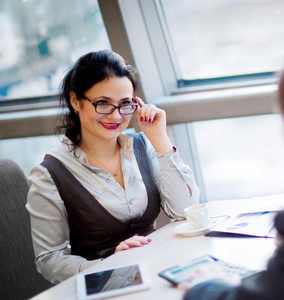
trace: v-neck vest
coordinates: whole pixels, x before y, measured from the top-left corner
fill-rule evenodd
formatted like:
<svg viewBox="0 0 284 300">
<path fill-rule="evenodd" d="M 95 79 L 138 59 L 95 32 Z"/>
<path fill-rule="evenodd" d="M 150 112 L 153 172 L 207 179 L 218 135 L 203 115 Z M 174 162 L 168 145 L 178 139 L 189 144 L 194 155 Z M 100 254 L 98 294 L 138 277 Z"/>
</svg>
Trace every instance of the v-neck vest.
<svg viewBox="0 0 284 300">
<path fill-rule="evenodd" d="M 70 233 L 71 254 L 75 255 L 79 255 L 89 260 L 104 258 L 114 253 L 116 246 L 122 241 L 136 234 L 143 235 L 147 235 L 154 231 L 154 223 L 160 211 L 160 196 L 155 183 L 152 166 L 147 151 L 144 139 L 141 134 L 130 134 L 133 138 L 133 147 L 135 156 L 147 191 L 148 201 L 146 209 L 141 217 L 136 218 L 123 222 L 119 220 L 107 211 L 59 160 L 52 156 L 48 155 L 41 164 L 48 170 L 55 184 L 67 210 Z"/>
</svg>

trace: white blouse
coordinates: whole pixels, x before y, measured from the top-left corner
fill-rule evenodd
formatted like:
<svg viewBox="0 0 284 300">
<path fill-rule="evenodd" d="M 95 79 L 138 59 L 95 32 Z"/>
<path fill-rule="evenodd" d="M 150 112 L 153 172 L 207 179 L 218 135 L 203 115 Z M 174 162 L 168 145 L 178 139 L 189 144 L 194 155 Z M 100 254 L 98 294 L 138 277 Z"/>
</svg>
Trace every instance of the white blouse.
<svg viewBox="0 0 284 300">
<path fill-rule="evenodd" d="M 45 278 L 53 283 L 58 283 L 74 275 L 99 260 L 88 261 L 83 257 L 71 255 L 70 243 L 70 236 L 67 211 L 55 185 L 47 169 L 40 165 L 32 169 L 29 177 L 30 185 L 26 207 L 30 214 L 33 244 L 36 260 L 37 269 Z M 66 143 L 62 143 L 60 149 L 53 149 L 47 153 L 59 159 L 67 168 L 99 202 L 106 209 L 119 220 L 124 221 L 141 216 L 147 207 L 147 193 L 133 150 L 133 138 L 122 134 L 118 139 L 121 149 L 121 161 L 125 189 L 105 170 L 90 166 L 84 152 L 78 148 L 72 152 Z M 143 133 L 141 133 L 146 143 L 148 154 L 152 163 L 155 181 L 161 197 L 161 205 L 168 217 L 180 220 L 184 218 L 183 211 L 185 207 L 199 202 L 199 190 L 195 182 L 192 170 L 182 162 L 178 152 L 166 155 L 158 159 L 161 154 L 156 152 L 151 144 Z"/>
</svg>

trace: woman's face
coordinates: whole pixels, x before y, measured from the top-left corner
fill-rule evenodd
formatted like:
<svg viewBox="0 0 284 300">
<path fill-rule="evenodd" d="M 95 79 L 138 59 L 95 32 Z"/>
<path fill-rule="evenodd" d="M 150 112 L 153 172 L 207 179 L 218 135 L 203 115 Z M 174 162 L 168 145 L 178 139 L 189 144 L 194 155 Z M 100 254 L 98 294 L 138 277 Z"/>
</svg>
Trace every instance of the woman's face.
<svg viewBox="0 0 284 300">
<path fill-rule="evenodd" d="M 78 101 L 75 95 L 71 95 L 71 102 L 74 109 L 79 111 L 79 116 L 81 124 L 81 130 L 82 142 L 90 142 L 98 140 L 112 140 L 117 138 L 127 127 L 131 119 L 132 115 L 121 115 L 117 108 L 110 114 L 101 114 L 97 113 L 92 103 L 87 100 Z M 126 77 L 111 77 L 94 85 L 88 90 L 86 91 L 84 96 L 91 100 L 94 103 L 106 103 L 118 106 L 132 102 L 133 92 L 133 86 L 130 80 Z"/>
</svg>

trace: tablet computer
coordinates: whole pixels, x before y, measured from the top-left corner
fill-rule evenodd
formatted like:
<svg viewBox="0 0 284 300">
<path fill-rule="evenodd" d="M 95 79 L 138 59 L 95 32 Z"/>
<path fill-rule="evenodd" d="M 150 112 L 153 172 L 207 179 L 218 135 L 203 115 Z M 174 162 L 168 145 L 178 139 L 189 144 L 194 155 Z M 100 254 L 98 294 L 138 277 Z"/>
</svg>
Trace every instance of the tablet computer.
<svg viewBox="0 0 284 300">
<path fill-rule="evenodd" d="M 149 289 L 151 285 L 150 278 L 147 267 L 145 263 L 136 263 L 138 264 L 126 265 L 110 269 L 98 271 L 90 273 L 81 273 L 77 275 L 77 295 L 79 300 L 102 299 L 140 291 L 144 290 Z"/>
</svg>

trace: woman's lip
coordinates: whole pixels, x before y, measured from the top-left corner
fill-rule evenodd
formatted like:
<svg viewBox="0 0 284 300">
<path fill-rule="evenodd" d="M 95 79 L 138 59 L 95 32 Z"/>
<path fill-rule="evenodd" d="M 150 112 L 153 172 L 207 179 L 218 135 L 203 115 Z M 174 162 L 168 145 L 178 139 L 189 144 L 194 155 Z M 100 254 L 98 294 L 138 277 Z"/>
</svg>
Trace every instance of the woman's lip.
<svg viewBox="0 0 284 300">
<path fill-rule="evenodd" d="M 103 127 L 110 130 L 114 130 L 118 128 L 120 124 L 118 123 L 108 123 L 100 122 Z"/>
</svg>

